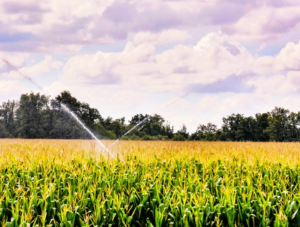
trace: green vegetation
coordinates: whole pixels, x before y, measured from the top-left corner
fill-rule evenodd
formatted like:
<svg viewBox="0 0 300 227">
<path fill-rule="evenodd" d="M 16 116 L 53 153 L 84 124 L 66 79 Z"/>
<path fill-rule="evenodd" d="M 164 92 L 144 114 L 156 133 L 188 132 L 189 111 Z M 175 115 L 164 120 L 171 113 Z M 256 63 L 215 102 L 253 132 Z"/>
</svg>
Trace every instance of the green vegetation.
<svg viewBox="0 0 300 227">
<path fill-rule="evenodd" d="M 70 92 L 64 91 L 54 99 L 37 93 L 23 94 L 19 101 L 12 101 L 4 102 L 0 107 L 0 138 L 28 138 L 73 139 L 86 139 L 90 137 L 71 117 L 61 109 L 61 103 L 66 104 L 99 138 L 110 139 L 115 139 L 119 138 L 143 120 L 141 125 L 135 129 L 123 139 L 130 140 L 170 140 L 179 141 L 190 140 L 213 141 L 300 141 L 300 112 L 296 113 L 277 107 L 273 110 L 269 112 L 255 115 L 255 117 L 245 117 L 240 114 L 233 114 L 223 118 L 223 125 L 218 129 L 216 125 L 209 123 L 206 125 L 200 124 L 195 132 L 190 134 L 184 125 L 175 133 L 174 127 L 160 115 L 156 114 L 152 116 L 140 114 L 136 114 L 126 123 L 125 118 L 115 119 L 111 117 L 104 118 L 97 109 L 91 107 L 86 103 L 78 101 Z"/>
<path fill-rule="evenodd" d="M 72 148 L 68 143 L 50 141 L 36 144 L 31 141 L 27 143 L 10 141 L 6 143 L 2 142 L 0 174 L 0 220 L 4 226 L 150 226 L 298 226 L 300 222 L 300 188 L 299 181 L 300 169 L 298 152 L 293 150 L 299 146 L 294 144 L 276 145 L 272 144 L 196 143 L 156 142 L 126 143 L 121 147 L 127 152 L 119 155 L 125 161 L 115 161 L 99 158 L 93 151 L 88 155 L 80 146 L 81 142 L 73 142 Z"/>
</svg>

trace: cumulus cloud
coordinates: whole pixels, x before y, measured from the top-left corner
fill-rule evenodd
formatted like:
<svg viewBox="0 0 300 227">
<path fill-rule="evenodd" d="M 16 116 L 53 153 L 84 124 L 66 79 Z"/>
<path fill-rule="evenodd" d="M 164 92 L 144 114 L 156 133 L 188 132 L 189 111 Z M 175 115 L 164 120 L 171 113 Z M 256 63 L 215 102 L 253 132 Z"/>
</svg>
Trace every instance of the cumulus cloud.
<svg viewBox="0 0 300 227">
<path fill-rule="evenodd" d="M 139 45 L 139 44 L 148 43 L 154 45 L 162 45 L 170 43 L 179 43 L 184 42 L 191 38 L 189 34 L 185 31 L 178 30 L 174 29 L 168 29 L 170 30 L 165 30 L 159 33 L 144 32 L 140 32 L 136 34 L 133 40 L 134 44 Z"/>
<path fill-rule="evenodd" d="M 26 92 L 27 89 L 21 85 L 19 81 L 15 80 L 0 80 L 0 102 L 11 100 L 18 98 L 22 92 Z"/>
<path fill-rule="evenodd" d="M 8 93 L 13 91 L 11 90 L 14 90 L 20 87 L 20 85 L 19 81 L 13 80 L 2 80 L 4 81 L 0 81 L 0 88 L 1 94 L 3 94 Z"/>
<path fill-rule="evenodd" d="M 222 123 L 222 118 L 229 115 L 233 113 L 238 113 L 243 114 L 246 116 L 254 116 L 254 114 L 259 113 L 271 111 L 275 106 L 277 106 L 289 109 L 289 110 L 298 112 L 300 103 L 298 96 L 299 95 L 287 94 L 284 96 L 277 94 L 265 94 L 263 95 L 259 93 L 249 93 L 245 94 L 231 94 L 228 96 L 219 96 L 211 94 L 204 97 L 200 100 L 198 105 L 194 109 L 195 112 L 201 113 L 201 116 L 206 116 L 207 122 L 211 121 L 220 124 Z M 201 122 L 201 118 L 198 117 L 198 122 Z"/>
<path fill-rule="evenodd" d="M 133 68 L 148 61 L 148 60 L 154 52 L 154 47 L 150 45 L 145 45 L 135 46 L 131 43 L 128 43 L 125 47 L 123 52 L 119 53 L 111 53 L 97 52 L 96 54 L 88 55 L 81 55 L 73 57 L 66 63 L 63 70 L 64 74 L 63 79 L 70 81 L 78 81 L 82 83 L 95 84 L 95 83 L 102 84 L 110 84 L 119 83 L 121 79 L 126 77 L 127 72 L 123 69 L 126 68 L 128 71 L 131 67 Z"/>
<path fill-rule="evenodd" d="M 1 28 L 0 39 L 0 49 L 8 51 L 22 50 L 28 52 L 41 52 L 46 53 L 50 52 L 79 51 L 83 46 L 104 43 L 112 43 L 126 40 L 130 34 L 136 35 L 134 43 L 139 45 L 143 42 L 159 45 L 170 42 L 182 42 L 188 39 L 191 30 L 196 34 L 202 32 L 204 26 L 209 27 L 219 26 L 223 31 L 240 39 L 249 41 L 274 39 L 290 31 L 298 25 L 300 4 L 295 0 L 284 1 L 280 0 L 272 1 L 268 0 L 238 1 L 234 0 L 228 1 L 215 0 L 211 1 L 169 1 L 157 0 L 153 1 L 97 0 L 89 0 L 84 2 L 79 0 L 67 0 L 63 1 L 55 0 L 42 0 L 38 1 L 32 0 L 2 0 L 0 4 L 0 24 Z"/>
<path fill-rule="evenodd" d="M 255 88 L 253 85 L 250 85 L 246 83 L 240 78 L 234 75 L 232 76 L 227 78 L 213 83 L 207 84 L 199 84 L 191 85 L 189 88 L 190 91 L 198 93 L 222 93 L 226 92 L 241 93 L 253 92 Z"/>
<path fill-rule="evenodd" d="M 159 54 L 155 54 L 155 47 L 150 44 L 134 44 L 129 41 L 122 52 L 110 52 L 106 53 L 100 51 L 95 54 L 83 55 L 78 55 L 70 58 L 64 66 L 62 79 L 65 81 L 89 84 L 89 85 L 102 84 L 118 84 L 127 88 L 144 89 L 151 91 L 189 91 L 197 93 L 218 93 L 223 92 L 244 93 L 253 92 L 257 86 L 258 91 L 262 89 L 261 84 L 265 84 L 276 83 L 280 84 L 284 76 L 280 76 L 280 73 L 299 69 L 300 44 L 288 43 L 276 56 L 264 56 L 258 57 L 253 55 L 231 37 L 220 32 L 218 33 L 211 33 L 202 38 L 196 45 L 178 45 Z"/>
<path fill-rule="evenodd" d="M 135 108 L 141 104 L 143 100 L 146 100 L 149 96 L 150 95 L 144 92 L 138 92 L 130 90 L 121 90 L 123 91 L 119 91 L 113 94 L 109 97 L 109 101 L 108 108 L 112 108 L 121 111 L 125 109 L 130 109 Z"/>
<path fill-rule="evenodd" d="M 10 66 L 6 63 L 8 62 L 14 66 L 17 67 L 19 67 L 23 65 L 27 59 L 29 55 L 30 54 L 22 53 L 15 53 L 17 52 L 12 53 L 6 52 L 1 52 L 0 50 L 0 74 L 11 70 Z"/>
<path fill-rule="evenodd" d="M 92 0 L 84 2 L 78 0 L 66 1 L 50 0 L 52 1 L 38 1 L 30 0 L 22 1 L 18 0 L 10 1 L 5 0 L 0 2 L 0 24 L 4 33 L 0 35 L 0 48 L 6 50 L 12 51 L 17 49 L 29 52 L 36 51 L 42 52 L 57 51 L 70 51 L 79 50 L 83 44 L 92 40 L 96 41 L 97 37 L 93 37 L 92 31 L 95 27 L 97 23 L 97 17 L 100 18 L 105 10 L 113 3 L 113 0 L 106 1 Z M 22 41 L 22 43 L 11 44 L 17 40 Z M 5 40 L 6 46 L 1 41 Z M 48 48 L 50 44 L 52 47 Z"/>
<path fill-rule="evenodd" d="M 297 76 L 292 76 L 292 72 L 284 77 L 284 72 L 299 70 L 300 43 L 288 43 L 276 56 L 265 56 L 257 57 L 250 53 L 243 45 L 224 33 L 220 32 L 207 34 L 194 45 L 179 45 L 159 53 L 155 53 L 155 45 L 143 42 L 139 44 L 128 42 L 121 52 L 105 52 L 99 51 L 94 54 L 76 55 L 72 57 L 65 63 L 53 60 L 51 56 L 45 56 L 45 59 L 32 66 L 20 67 L 19 72 L 33 76 L 41 75 L 50 71 L 62 68 L 61 83 L 70 84 L 81 84 L 85 86 L 107 85 L 118 86 L 122 90 L 127 89 L 142 90 L 150 92 L 162 92 L 166 91 L 177 92 L 210 93 L 242 93 L 263 92 L 270 93 L 270 89 L 274 87 L 280 93 L 296 93 L 298 84 L 294 82 Z M 9 78 L 18 78 L 19 74 L 14 71 L 7 73 L 2 73 L 2 77 Z"/>
<path fill-rule="evenodd" d="M 135 45 L 129 41 L 122 52 L 106 53 L 100 51 L 95 54 L 85 55 L 80 55 L 70 58 L 63 68 L 63 80 L 68 81 L 76 81 L 81 83 L 96 84 L 116 84 L 121 83 L 126 86 L 137 87 L 149 90 L 162 91 L 186 90 L 191 90 L 195 92 L 215 92 L 221 86 L 227 83 L 228 87 L 224 91 L 240 92 L 247 91 L 246 85 L 243 85 L 242 78 L 250 74 L 254 63 L 254 58 L 243 46 L 226 35 L 222 33 L 211 33 L 204 37 L 195 46 L 185 45 L 187 46 L 179 45 L 160 54 L 156 54 L 154 46 L 150 44 L 145 44 Z M 239 84 L 234 87 L 229 85 L 240 80 Z M 204 88 L 203 90 L 195 88 Z M 239 77 L 242 79 L 234 79 Z"/>
<path fill-rule="evenodd" d="M 300 91 L 300 71 L 291 71 L 287 73 L 287 76 L 281 75 L 276 75 L 268 77 L 263 77 L 259 78 L 255 81 L 249 81 L 249 84 L 255 85 L 256 88 L 256 92 L 263 95 L 264 94 L 279 94 L 284 95 L 288 94 L 299 93 Z"/>
<path fill-rule="evenodd" d="M 300 5 L 296 6 L 276 7 L 269 6 L 265 6 L 258 8 L 252 10 L 246 14 L 235 23 L 224 26 L 224 31 L 235 36 L 238 40 L 268 40 L 272 39 L 277 38 L 288 32 L 292 29 L 299 25 L 300 17 Z"/>
<path fill-rule="evenodd" d="M 275 58 L 276 58 L 276 63 L 280 64 L 279 65 L 279 70 L 283 70 L 281 71 L 288 70 L 296 70 L 300 69 L 300 63 L 299 65 L 300 59 L 300 39 L 298 43 L 299 44 L 291 43 L 291 42 L 286 45 Z"/>
<path fill-rule="evenodd" d="M 30 77 L 34 77 L 39 76 L 48 72 L 52 70 L 60 69 L 62 67 L 63 63 L 59 61 L 54 61 L 52 57 L 53 56 L 47 55 L 49 56 L 45 56 L 44 60 L 41 61 L 36 64 L 29 66 L 21 67 L 16 71 L 17 66 L 8 60 L 2 64 L 6 64 L 5 66 L 8 72 L 4 73 L 0 76 L 4 78 L 13 78 L 18 79 L 16 78 Z"/>
<path fill-rule="evenodd" d="M 295 70 L 300 70 L 300 64 L 299 66 L 300 58 L 300 39 L 298 43 L 294 43 L 290 42 L 285 45 L 286 46 L 282 48 L 279 53 L 274 56 L 264 56 L 257 58 L 255 62 L 255 66 L 253 69 L 254 73 L 259 74 L 272 74 L 286 71 Z"/>
<path fill-rule="evenodd" d="M 120 117 L 136 107 L 151 106 L 150 110 L 163 101 L 162 107 L 171 103 L 160 97 L 168 93 L 173 97 L 177 94 L 193 93 L 195 100 L 190 102 L 183 98 L 168 108 L 159 109 L 164 116 L 178 126 L 184 123 L 191 127 L 198 123 L 215 122 L 227 114 L 238 112 L 246 114 L 270 110 L 275 106 L 292 107 L 298 105 L 297 96 L 300 91 L 300 42 L 295 42 L 300 30 L 300 0 L 204 0 L 200 1 L 190 0 L 146 0 L 142 1 L 130 0 L 90 0 L 86 1 L 74 0 L 1 0 L 0 6 L 0 95 L 3 100 L 26 91 L 19 81 L 20 75 L 1 59 L 5 59 L 18 69 L 18 72 L 43 79 L 46 74 L 54 72 L 61 75 L 53 84 L 46 79 L 47 86 L 42 92 L 55 96 L 63 90 L 69 90 L 76 96 L 103 111 L 104 116 L 110 115 L 115 111 L 114 117 Z M 45 58 L 33 64 L 28 61 L 36 56 Z M 57 61 L 58 57 L 67 61 L 63 62 Z M 124 50 L 118 49 L 125 42 Z M 174 114 L 179 108 L 184 110 Z M 253 53 L 265 53 L 260 56 Z M 105 46 L 96 44 L 110 44 Z"/>
</svg>

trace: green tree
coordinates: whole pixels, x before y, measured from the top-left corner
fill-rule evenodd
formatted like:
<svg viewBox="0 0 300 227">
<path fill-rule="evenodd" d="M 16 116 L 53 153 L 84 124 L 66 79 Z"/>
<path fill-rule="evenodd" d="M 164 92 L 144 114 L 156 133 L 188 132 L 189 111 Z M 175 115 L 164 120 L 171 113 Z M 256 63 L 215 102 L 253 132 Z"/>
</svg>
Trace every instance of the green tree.
<svg viewBox="0 0 300 227">
<path fill-rule="evenodd" d="M 12 138 L 12 135 L 7 131 L 6 127 L 5 127 L 3 122 L 1 118 L 0 121 L 0 138 Z"/>
<path fill-rule="evenodd" d="M 287 128 L 289 110 L 287 110 L 283 108 L 275 107 L 275 109 L 268 113 L 269 117 L 268 119 L 269 123 L 269 125 L 266 131 L 268 134 L 270 138 L 270 140 L 275 141 L 288 141 L 289 136 L 288 133 L 288 126 Z"/>
<path fill-rule="evenodd" d="M 200 124 L 199 124 L 195 133 L 191 134 L 190 139 L 191 140 L 197 140 L 208 141 L 212 141 L 216 140 L 216 138 L 217 126 L 211 123 L 206 124 L 208 125 Z"/>
<path fill-rule="evenodd" d="M 82 102 L 78 101 L 75 97 L 73 97 L 69 91 L 63 91 L 61 94 L 56 97 L 56 99 L 59 103 L 63 103 L 80 118 L 85 124 L 87 126 L 92 129 L 96 129 L 96 123 L 98 122 L 103 123 L 103 119 L 99 112 L 96 108 L 91 108 L 89 104 Z"/>
<path fill-rule="evenodd" d="M 111 123 L 110 130 L 114 132 L 117 138 L 120 138 L 126 131 L 125 120 L 124 116 L 123 118 L 117 119 L 116 119 Z"/>
<path fill-rule="evenodd" d="M 0 115 L 2 126 L 2 138 L 7 137 L 16 137 L 17 122 L 16 123 L 15 118 L 17 107 L 17 103 L 14 101 L 9 101 L 7 102 L 3 102 L 1 106 L 0 107 Z"/>
<path fill-rule="evenodd" d="M 188 134 L 187 129 L 185 125 L 183 124 L 179 130 L 178 130 L 174 136 L 173 140 L 178 141 L 183 141 L 188 139 L 189 137 L 189 132 Z"/>
<path fill-rule="evenodd" d="M 168 138 L 172 138 L 174 133 L 174 129 L 173 128 L 169 123 L 165 123 L 165 119 L 161 116 L 157 114 L 152 115 L 154 116 L 140 114 L 136 114 L 138 115 L 133 116 L 131 120 L 129 121 L 130 127 L 128 128 L 131 128 L 137 125 L 141 122 L 143 122 L 144 123 L 140 124 L 138 128 L 131 133 L 133 133 L 138 136 L 142 137 L 147 136 L 153 137 L 162 136 L 167 136 Z"/>
<path fill-rule="evenodd" d="M 223 121 L 222 130 L 226 139 L 227 140 L 231 141 L 235 141 L 239 139 L 241 139 L 237 137 L 237 132 L 239 129 L 240 124 L 244 118 L 243 115 L 239 114 L 233 114 L 227 117 L 228 118 L 223 118 Z"/>
<path fill-rule="evenodd" d="M 172 139 L 174 136 L 174 128 L 175 127 L 171 126 L 170 122 L 165 122 L 162 127 L 161 133 L 163 136 L 167 136 L 168 139 Z"/>
<path fill-rule="evenodd" d="M 60 95 L 56 96 L 56 98 L 55 99 L 59 102 L 57 103 L 62 103 L 66 105 L 70 110 L 77 114 L 80 112 L 80 108 L 81 104 L 75 97 L 73 97 L 69 91 L 62 91 Z"/>
<path fill-rule="evenodd" d="M 60 102 L 55 99 L 56 100 L 51 100 L 51 129 L 49 132 L 49 136 L 50 138 L 71 139 L 84 139 L 91 138 L 89 134 L 83 129 L 81 125 L 79 125 L 77 121 L 68 113 L 64 111 L 61 107 L 61 106 Z"/>
<path fill-rule="evenodd" d="M 40 95 L 40 93 L 35 94 L 31 92 L 30 94 L 25 94 L 21 95 L 20 101 L 19 103 L 19 107 L 17 111 L 17 119 L 19 128 L 18 129 L 18 136 L 24 138 L 47 138 L 47 133 L 45 130 L 45 120 L 43 114 L 43 112 L 49 108 L 48 104 L 50 98 L 44 95 Z"/>
<path fill-rule="evenodd" d="M 240 118 L 238 122 L 239 122 L 235 136 L 235 140 L 240 141 L 257 141 L 256 133 L 257 129 L 257 124 L 256 119 L 250 116 L 251 117 L 246 117 Z"/>
<path fill-rule="evenodd" d="M 286 128 L 287 128 L 287 140 L 290 141 L 299 141 L 300 138 L 299 137 L 300 118 L 300 112 L 297 113 L 291 112 L 288 117 Z"/>
<path fill-rule="evenodd" d="M 263 113 L 261 114 L 259 113 L 255 115 L 256 121 L 256 126 L 257 124 L 256 131 L 256 137 L 257 141 L 269 141 L 269 135 L 267 131 L 266 130 L 269 126 L 269 114 L 267 113 Z"/>
</svg>

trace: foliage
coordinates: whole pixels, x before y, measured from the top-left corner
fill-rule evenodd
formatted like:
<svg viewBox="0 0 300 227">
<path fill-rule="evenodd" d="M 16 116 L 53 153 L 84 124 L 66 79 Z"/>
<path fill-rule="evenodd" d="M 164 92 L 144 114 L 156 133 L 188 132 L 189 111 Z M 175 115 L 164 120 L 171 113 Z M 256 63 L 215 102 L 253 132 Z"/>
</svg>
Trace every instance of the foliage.
<svg viewBox="0 0 300 227">
<path fill-rule="evenodd" d="M 53 100 L 44 95 L 31 93 L 21 95 L 20 100 L 4 102 L 0 107 L 0 138 L 28 138 L 89 139 L 90 135 L 84 131 L 78 123 L 67 113 L 62 110 L 61 105 L 63 103 L 79 117 L 85 125 L 101 139 L 154 140 L 167 140 L 182 141 L 189 140 L 212 141 L 300 141 L 300 112 L 296 113 L 290 111 L 282 108 L 276 107 L 271 111 L 266 113 L 259 113 L 254 116 L 245 117 L 241 114 L 232 114 L 223 118 L 223 125 L 219 128 L 211 123 L 205 124 L 199 124 L 195 132 L 189 133 L 184 125 L 176 132 L 174 132 L 174 127 L 160 115 L 156 114 L 152 115 L 136 114 L 127 123 L 125 118 L 114 119 L 109 116 L 104 118 L 96 108 L 90 107 L 88 103 L 81 102 L 74 97 L 68 91 L 64 91 Z M 130 130 L 129 134 L 125 133 Z"/>
<path fill-rule="evenodd" d="M 206 125 L 200 124 L 197 128 L 196 132 L 192 134 L 191 133 L 190 139 L 193 140 L 211 141 L 213 141 L 217 140 L 216 135 L 217 130 L 217 126 L 211 123 L 209 123 Z"/>
<path fill-rule="evenodd" d="M 120 158 L 116 161 L 107 159 L 97 153 L 98 149 L 92 141 L 31 141 L 2 140 L 0 148 L 0 220 L 2 226 L 159 226 L 295 226 L 299 226 L 300 218 L 300 209 L 299 184 L 300 166 L 297 143 L 243 143 L 167 142 L 121 142 L 116 149 L 124 152 L 114 154 Z"/>
</svg>

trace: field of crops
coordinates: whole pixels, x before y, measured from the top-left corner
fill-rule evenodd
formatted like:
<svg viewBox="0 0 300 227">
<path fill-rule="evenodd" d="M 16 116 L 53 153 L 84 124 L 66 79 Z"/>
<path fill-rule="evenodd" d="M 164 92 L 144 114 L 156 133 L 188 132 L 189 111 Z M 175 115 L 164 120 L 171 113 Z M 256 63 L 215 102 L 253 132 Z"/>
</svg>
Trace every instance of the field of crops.
<svg viewBox="0 0 300 227">
<path fill-rule="evenodd" d="M 114 154 L 119 157 L 116 161 L 100 155 L 98 148 L 93 141 L 9 140 L 0 140 L 0 226 L 156 226 L 300 226 L 300 143 L 244 143 L 222 142 L 122 142 L 115 147 Z"/>
</svg>

